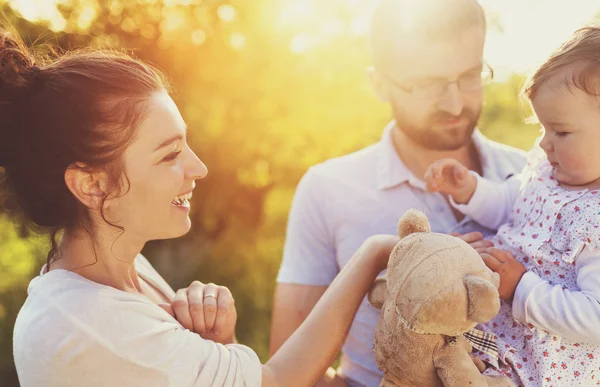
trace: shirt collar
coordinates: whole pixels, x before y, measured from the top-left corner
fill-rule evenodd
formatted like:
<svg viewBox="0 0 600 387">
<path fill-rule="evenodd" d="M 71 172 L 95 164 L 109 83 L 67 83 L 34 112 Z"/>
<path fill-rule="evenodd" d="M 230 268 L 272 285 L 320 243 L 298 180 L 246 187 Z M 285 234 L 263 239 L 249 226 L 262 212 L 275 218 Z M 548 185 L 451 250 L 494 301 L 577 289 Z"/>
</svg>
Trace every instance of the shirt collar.
<svg viewBox="0 0 600 387">
<path fill-rule="evenodd" d="M 377 183 L 378 189 L 383 190 L 391 188 L 407 182 L 415 187 L 425 189 L 424 182 L 412 174 L 399 157 L 394 147 L 392 137 L 392 132 L 397 124 L 392 120 L 384 129 L 380 142 L 380 150 L 377 165 Z M 477 128 L 473 135 L 473 140 L 481 162 L 484 177 L 494 177 L 497 173 L 495 164 L 489 160 L 490 148 L 489 141 Z"/>
</svg>

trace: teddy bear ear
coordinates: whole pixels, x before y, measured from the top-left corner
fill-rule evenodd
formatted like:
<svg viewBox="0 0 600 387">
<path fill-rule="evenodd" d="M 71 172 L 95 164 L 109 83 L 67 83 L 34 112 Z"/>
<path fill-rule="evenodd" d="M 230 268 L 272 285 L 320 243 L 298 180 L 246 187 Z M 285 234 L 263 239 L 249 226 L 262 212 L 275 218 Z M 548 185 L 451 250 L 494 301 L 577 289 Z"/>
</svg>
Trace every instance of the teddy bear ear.
<svg viewBox="0 0 600 387">
<path fill-rule="evenodd" d="M 368 294 L 368 299 L 371 304 L 376 308 L 381 310 L 388 296 L 387 281 L 385 277 L 378 277 L 375 281 L 370 290 Z"/>
<path fill-rule="evenodd" d="M 469 275 L 464 278 L 464 283 L 466 287 L 468 296 L 468 319 L 475 322 L 484 323 L 492 319 L 499 312 L 500 304 L 499 296 L 497 288 L 493 283 L 482 278 L 473 275 Z"/>
<path fill-rule="evenodd" d="M 411 234 L 421 232 L 430 232 L 431 230 L 430 224 L 426 215 L 422 212 L 414 209 L 410 209 L 399 220 L 397 228 L 398 234 L 401 239 Z"/>
</svg>

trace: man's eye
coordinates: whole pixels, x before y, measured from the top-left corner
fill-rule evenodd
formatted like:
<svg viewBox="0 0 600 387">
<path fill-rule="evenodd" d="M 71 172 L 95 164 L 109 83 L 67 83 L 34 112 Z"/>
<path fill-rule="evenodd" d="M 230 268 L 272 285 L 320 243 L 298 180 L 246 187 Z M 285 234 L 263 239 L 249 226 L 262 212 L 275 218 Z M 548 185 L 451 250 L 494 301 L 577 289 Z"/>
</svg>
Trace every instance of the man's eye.
<svg viewBox="0 0 600 387">
<path fill-rule="evenodd" d="M 181 152 L 182 151 L 176 151 L 178 152 L 174 152 L 166 156 L 163 160 L 164 161 L 170 161 L 174 160 L 178 157 Z"/>
<path fill-rule="evenodd" d="M 443 81 L 432 79 L 428 79 L 426 80 L 422 80 L 415 83 L 413 87 L 418 88 L 434 88 L 444 83 Z"/>
</svg>

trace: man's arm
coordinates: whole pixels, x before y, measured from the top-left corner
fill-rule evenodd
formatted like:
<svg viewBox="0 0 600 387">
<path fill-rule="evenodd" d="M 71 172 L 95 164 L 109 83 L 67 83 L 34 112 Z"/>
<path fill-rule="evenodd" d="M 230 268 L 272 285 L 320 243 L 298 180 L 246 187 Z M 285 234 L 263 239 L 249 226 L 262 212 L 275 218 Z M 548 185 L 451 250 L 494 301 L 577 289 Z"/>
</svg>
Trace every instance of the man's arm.
<svg viewBox="0 0 600 387">
<path fill-rule="evenodd" d="M 271 330 L 270 355 L 273 356 L 284 343 L 308 316 L 339 271 L 336 259 L 332 232 L 327 223 L 328 214 L 327 209 L 322 207 L 323 203 L 327 203 L 325 186 L 313 170 L 309 170 L 299 183 L 291 206 L 282 261 L 275 293 Z M 342 387 L 347 385 L 335 375 L 335 370 L 330 368 L 326 376 L 315 386 L 320 387 Z"/>
<path fill-rule="evenodd" d="M 316 286 L 279 283 L 276 287 L 273 308 L 270 342 L 270 356 L 272 356 L 299 326 L 306 318 L 327 288 L 327 286 Z"/>
</svg>

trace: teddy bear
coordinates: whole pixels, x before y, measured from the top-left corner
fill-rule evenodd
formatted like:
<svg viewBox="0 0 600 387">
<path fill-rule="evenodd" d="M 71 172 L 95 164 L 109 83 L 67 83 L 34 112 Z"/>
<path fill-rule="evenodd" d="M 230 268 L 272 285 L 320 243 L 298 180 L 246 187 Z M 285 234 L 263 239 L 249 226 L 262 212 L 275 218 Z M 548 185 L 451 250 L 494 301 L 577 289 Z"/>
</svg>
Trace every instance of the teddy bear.
<svg viewBox="0 0 600 387">
<path fill-rule="evenodd" d="M 382 311 L 374 335 L 374 349 L 378 366 L 385 373 L 379 387 L 458 386 L 495 386 L 514 387 L 514 383 L 505 376 L 498 377 L 482 375 L 485 366 L 481 360 L 471 356 L 472 346 L 467 338 L 477 324 L 487 322 L 498 313 L 500 306 L 498 289 L 500 276 L 487 268 L 477 252 L 465 242 L 453 236 L 432 232 L 426 215 L 416 210 L 408 210 L 398 222 L 398 234 L 401 239 L 391 253 L 385 277 L 378 278 L 369 292 L 368 299 L 373 306 Z"/>
</svg>

